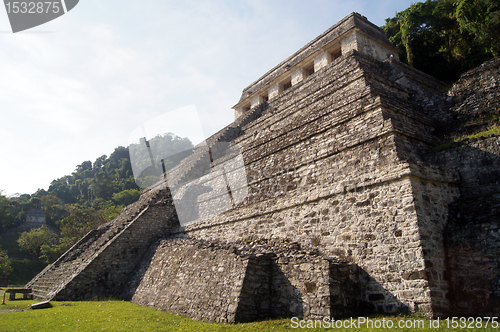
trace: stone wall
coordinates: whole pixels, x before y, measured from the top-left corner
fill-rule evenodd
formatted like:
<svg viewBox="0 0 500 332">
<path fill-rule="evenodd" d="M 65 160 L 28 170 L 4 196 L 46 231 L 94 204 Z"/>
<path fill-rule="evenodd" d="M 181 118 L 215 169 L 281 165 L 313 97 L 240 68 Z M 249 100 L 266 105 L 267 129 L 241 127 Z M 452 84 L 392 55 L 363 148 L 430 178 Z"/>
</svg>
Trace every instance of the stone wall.
<svg viewBox="0 0 500 332">
<path fill-rule="evenodd" d="M 111 241 L 104 245 L 90 263 L 62 289 L 57 293 L 56 300 L 79 300 L 111 296 L 120 296 L 126 282 L 137 266 L 151 243 L 160 236 L 167 233 L 168 221 L 174 219 L 175 211 L 172 206 L 150 206 L 145 210 L 127 227 Z"/>
<path fill-rule="evenodd" d="M 252 242 L 221 243 L 190 239 L 169 239 L 160 241 L 151 247 L 122 294 L 126 298 L 130 298 L 132 302 L 203 320 L 225 322 L 250 321 L 275 317 L 299 317 L 308 319 L 330 317 L 342 317 L 359 312 L 363 291 L 359 282 L 361 271 L 357 266 L 322 257 L 314 252 L 302 250 L 297 243 L 268 243 L 264 241 Z"/>
<path fill-rule="evenodd" d="M 402 277 L 411 280 L 413 279 L 428 282 L 432 301 L 432 312 L 439 315 L 445 315 L 450 312 L 449 291 L 450 293 L 447 277 L 447 270 L 445 258 L 444 236 L 443 234 L 448 221 L 450 217 L 448 206 L 459 198 L 460 194 L 458 184 L 452 185 L 438 181 L 434 181 L 426 179 L 412 179 L 413 198 L 417 215 L 420 243 L 422 249 L 424 268 L 420 271 L 407 271 Z M 415 273 L 420 274 L 419 277 L 415 277 Z"/>
<path fill-rule="evenodd" d="M 131 287 L 124 295 L 131 298 L 132 302 L 208 321 L 234 321 L 239 305 L 238 299 L 241 292 L 250 257 L 242 258 L 229 249 L 217 249 L 209 244 L 200 242 L 185 240 L 164 240 L 155 245 L 150 252 L 151 257 L 142 261 L 141 266 L 133 277 Z"/>
<path fill-rule="evenodd" d="M 500 215 L 500 135 L 496 134 L 472 139 L 458 139 L 465 135 L 486 130 L 490 127 L 498 124 L 500 100 L 500 59 L 496 58 L 473 70 L 463 74 L 460 80 L 445 94 L 449 104 L 448 109 L 441 112 L 444 116 L 437 124 L 446 135 L 459 140 L 448 147 L 435 151 L 427 156 L 426 160 L 432 163 L 456 169 L 460 177 L 460 199 L 450 206 L 450 217 L 444 233 L 446 259 L 449 284 L 449 297 L 452 304 L 452 312 L 457 315 L 473 315 L 494 316 L 499 314 L 500 296 L 500 243 L 499 239 Z"/>
<path fill-rule="evenodd" d="M 500 314 L 500 241 L 500 228 L 497 220 L 464 226 L 453 223 L 448 226 L 445 233 L 450 285 L 450 299 L 453 304 L 452 313 L 463 316 L 467 315 L 495 317 Z"/>
<path fill-rule="evenodd" d="M 446 223 L 448 204 L 459 197 L 455 183 L 459 180 L 452 171 L 417 162 L 422 160 L 418 149 L 425 151 L 427 145 L 433 141 L 431 121 L 421 114 L 409 99 L 409 91 L 392 80 L 395 64 L 376 62 L 354 51 L 343 56 L 269 102 L 269 106 L 260 117 L 242 128 L 242 134 L 232 142 L 239 145 L 243 154 L 249 182 L 248 196 L 236 209 L 203 221 L 197 221 L 172 232 L 177 236 L 187 236 L 214 241 L 234 241 L 241 238 L 264 239 L 279 239 L 292 238 L 304 246 L 311 246 L 329 256 L 336 256 L 355 263 L 370 276 L 364 301 L 371 303 L 372 308 L 384 312 L 393 312 L 410 309 L 440 314 L 447 308 L 445 287 L 442 282 L 443 261 L 433 256 L 438 251 L 443 251 L 443 236 L 420 237 L 420 233 L 431 234 Z M 402 66 L 397 70 L 411 72 L 414 78 L 419 75 Z M 433 271 L 439 271 L 435 280 L 427 278 Z M 441 218 L 436 228 L 430 218 Z M 435 267 L 426 266 L 426 260 L 435 262 Z M 432 303 L 431 291 L 435 291 L 436 301 Z M 437 84 L 431 80 L 426 89 Z M 431 205 L 421 196 L 434 201 Z M 427 188 L 422 182 L 430 184 Z"/>
<path fill-rule="evenodd" d="M 453 305 L 452 311 L 461 315 L 497 315 L 500 302 L 500 191 L 500 134 L 490 137 L 467 140 L 438 152 L 432 156 L 434 162 L 452 166 L 457 168 L 460 175 L 460 186 L 461 196 L 457 203 L 451 205 L 450 217 L 449 222 L 444 232 L 448 273 L 448 279 L 450 283 L 450 298 Z"/>
<path fill-rule="evenodd" d="M 461 79 L 454 84 L 452 88 L 448 90 L 444 93 L 433 96 L 430 100 L 422 104 L 430 111 L 430 115 L 435 119 L 436 125 L 436 130 L 441 136 L 459 140 L 463 137 L 486 129 L 490 126 L 498 123 L 500 115 L 500 57 L 486 62 L 477 68 L 461 75 Z"/>
<path fill-rule="evenodd" d="M 456 98 L 459 102 L 451 110 L 458 115 L 464 116 L 466 115 L 478 118 L 494 114 L 498 115 L 500 107 L 500 57 L 486 62 L 477 68 L 461 75 L 461 79 L 448 91 L 447 95 Z"/>
<path fill-rule="evenodd" d="M 139 201 L 126 207 L 116 219 L 90 232 L 80 240 L 57 260 L 48 266 L 27 284 L 25 288 L 32 288 L 35 297 L 41 299 L 79 300 L 120 294 L 124 283 L 127 279 L 127 275 L 131 273 L 152 241 L 158 237 L 167 234 L 170 227 L 176 220 L 175 212 L 169 191 L 151 188 L 143 193 Z"/>
</svg>

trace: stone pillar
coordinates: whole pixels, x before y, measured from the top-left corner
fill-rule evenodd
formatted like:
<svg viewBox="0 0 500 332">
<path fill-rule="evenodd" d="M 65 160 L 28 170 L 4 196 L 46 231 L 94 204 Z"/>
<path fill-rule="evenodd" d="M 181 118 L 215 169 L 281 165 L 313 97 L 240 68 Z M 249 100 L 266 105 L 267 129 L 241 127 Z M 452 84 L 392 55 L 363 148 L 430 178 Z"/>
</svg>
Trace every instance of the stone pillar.
<svg viewBox="0 0 500 332">
<path fill-rule="evenodd" d="M 358 50 L 357 37 L 356 30 L 354 30 L 349 34 L 348 34 L 343 38 L 341 42 L 341 46 L 342 54 L 346 54 L 350 51 L 354 50 Z"/>
<path fill-rule="evenodd" d="M 241 107 L 239 107 L 235 109 L 235 120 L 240 117 L 243 113 L 243 108 Z"/>
<path fill-rule="evenodd" d="M 305 77 L 305 73 L 303 68 L 299 68 L 292 73 L 291 82 L 292 86 L 302 81 Z"/>
<path fill-rule="evenodd" d="M 275 84 L 271 86 L 269 90 L 269 99 L 272 99 L 278 96 L 280 88 L 279 89 L 279 84 Z"/>
<path fill-rule="evenodd" d="M 250 102 L 250 108 L 253 108 L 259 105 L 261 101 L 261 98 L 258 96 L 256 96 L 252 98 Z"/>
<path fill-rule="evenodd" d="M 314 70 L 315 72 L 328 65 L 329 59 L 329 55 L 327 52 L 323 52 L 321 53 L 315 57 L 314 62 Z"/>
<path fill-rule="evenodd" d="M 390 58 L 391 53 L 393 56 L 393 60 L 399 60 L 399 55 L 397 50 L 389 47 L 389 45 L 385 44 L 361 31 L 353 30 L 350 34 L 346 35 L 346 38 L 342 39 L 341 46 L 342 54 L 345 54 L 350 51 L 355 50 L 359 52 L 374 58 L 378 60 L 383 61 Z"/>
</svg>

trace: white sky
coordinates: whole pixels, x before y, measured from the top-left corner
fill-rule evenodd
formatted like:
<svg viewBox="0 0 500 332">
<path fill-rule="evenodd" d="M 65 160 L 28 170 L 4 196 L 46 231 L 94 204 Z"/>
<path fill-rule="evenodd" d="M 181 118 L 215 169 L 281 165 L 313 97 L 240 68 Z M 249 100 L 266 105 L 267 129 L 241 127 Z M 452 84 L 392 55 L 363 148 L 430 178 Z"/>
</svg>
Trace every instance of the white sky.
<svg viewBox="0 0 500 332">
<path fill-rule="evenodd" d="M 130 134 L 144 123 L 167 112 L 191 105 L 196 107 L 206 137 L 233 121 L 232 106 L 236 104 L 243 89 L 273 67 L 351 12 L 359 12 L 376 25 L 383 25 L 385 19 L 410 6 L 413 1 L 401 0 L 368 1 L 308 0 L 251 0 L 247 1 L 227 0 L 165 1 L 81 0 L 73 10 L 51 22 L 17 34 L 12 34 L 6 11 L 0 8 L 0 189 L 7 195 L 18 193 L 33 193 L 39 188 L 48 189 L 52 180 L 72 173 L 77 165 L 87 160 L 93 161 L 103 154 L 110 155 L 117 146 L 127 146 Z"/>
</svg>

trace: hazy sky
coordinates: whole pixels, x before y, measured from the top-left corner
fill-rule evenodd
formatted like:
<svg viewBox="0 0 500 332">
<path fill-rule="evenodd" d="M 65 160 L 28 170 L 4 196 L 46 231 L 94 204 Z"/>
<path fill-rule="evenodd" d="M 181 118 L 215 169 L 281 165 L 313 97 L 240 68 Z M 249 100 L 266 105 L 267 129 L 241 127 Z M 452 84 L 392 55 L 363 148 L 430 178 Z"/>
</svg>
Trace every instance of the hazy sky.
<svg viewBox="0 0 500 332">
<path fill-rule="evenodd" d="M 361 1 L 313 0 L 302 1 L 262 0 L 248 1 L 226 0 L 167 1 L 81 0 L 74 9 L 56 20 L 17 34 L 12 34 L 5 9 L 0 9 L 0 187 L 7 196 L 17 193 L 33 193 L 39 188 L 48 189 L 51 180 L 70 174 L 81 162 L 112 153 L 115 147 L 128 145 L 129 135 L 140 125 L 167 112 L 191 105 L 196 106 L 205 137 L 230 124 L 234 116 L 231 107 L 236 104 L 243 89 L 273 67 L 351 12 L 359 12 L 376 25 L 383 25 L 385 19 L 408 7 L 413 2 L 404 0 Z M 173 120 L 165 131 L 185 132 L 184 124 Z"/>
</svg>

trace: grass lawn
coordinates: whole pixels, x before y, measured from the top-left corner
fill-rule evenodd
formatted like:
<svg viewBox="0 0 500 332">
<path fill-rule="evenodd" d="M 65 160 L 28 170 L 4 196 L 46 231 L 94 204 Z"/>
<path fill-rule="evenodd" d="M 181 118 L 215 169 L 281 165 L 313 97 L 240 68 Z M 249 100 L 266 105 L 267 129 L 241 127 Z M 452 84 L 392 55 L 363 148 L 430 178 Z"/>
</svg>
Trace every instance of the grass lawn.
<svg viewBox="0 0 500 332">
<path fill-rule="evenodd" d="M 292 328 L 292 323 L 290 319 L 282 319 L 240 324 L 221 324 L 201 322 L 163 312 L 150 308 L 139 306 L 129 302 L 116 300 L 71 302 L 52 302 L 53 308 L 32 310 L 28 307 L 37 301 L 28 301 L 22 300 L 8 301 L 6 305 L 0 305 L 0 331 L 45 331 L 49 332 L 62 331 L 198 331 L 296 331 L 301 329 Z M 441 321 L 441 328 L 429 329 L 429 321 L 416 317 L 401 317 L 395 318 L 371 317 L 372 321 L 392 320 L 394 327 L 394 331 L 499 331 L 500 329 L 478 329 L 474 328 L 460 329 L 446 329 L 446 322 Z M 306 331 L 386 331 L 390 329 L 347 328 L 312 329 Z M 398 322 L 403 320 L 408 321 L 423 321 L 425 328 L 397 328 Z M 12 310 L 24 310 L 22 311 L 12 312 Z"/>
</svg>

